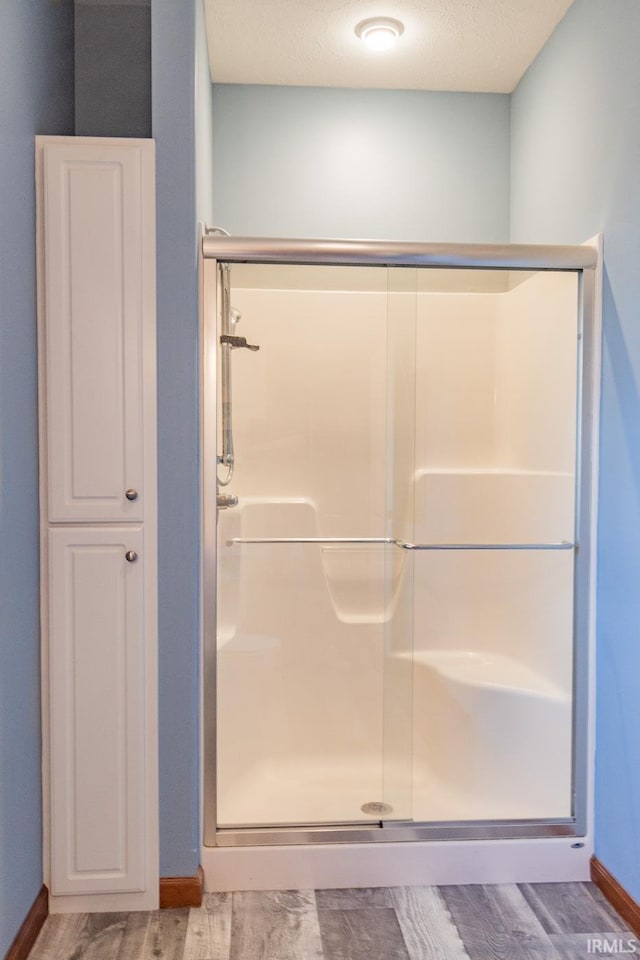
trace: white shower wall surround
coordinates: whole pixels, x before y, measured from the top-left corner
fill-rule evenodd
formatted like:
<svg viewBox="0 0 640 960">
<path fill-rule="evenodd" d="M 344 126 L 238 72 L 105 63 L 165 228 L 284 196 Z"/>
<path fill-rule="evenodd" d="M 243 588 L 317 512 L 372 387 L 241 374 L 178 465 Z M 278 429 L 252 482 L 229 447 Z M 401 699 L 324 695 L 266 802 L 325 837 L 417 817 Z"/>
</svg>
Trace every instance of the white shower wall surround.
<svg viewBox="0 0 640 960">
<path fill-rule="evenodd" d="M 233 351 L 233 422 L 236 466 L 229 490 L 239 498 L 238 507 L 218 512 L 216 821 L 219 829 L 235 832 L 238 848 L 204 846 L 202 854 L 209 889 L 290 885 L 296 877 L 337 886 L 389 882 L 470 882 L 474 880 L 587 878 L 591 836 L 529 839 L 251 847 L 252 829 L 335 824 L 375 826 L 376 817 L 362 808 L 371 800 L 387 805 L 378 820 L 436 823 L 569 820 L 573 811 L 574 650 L 573 646 L 574 552 L 570 549 L 412 551 L 405 544 L 573 544 L 574 523 L 579 282 L 576 272 L 468 271 L 232 264 L 231 300 L 243 317 L 235 332 L 260 345 L 260 352 Z M 337 537 L 384 542 L 339 543 Z"/>
</svg>

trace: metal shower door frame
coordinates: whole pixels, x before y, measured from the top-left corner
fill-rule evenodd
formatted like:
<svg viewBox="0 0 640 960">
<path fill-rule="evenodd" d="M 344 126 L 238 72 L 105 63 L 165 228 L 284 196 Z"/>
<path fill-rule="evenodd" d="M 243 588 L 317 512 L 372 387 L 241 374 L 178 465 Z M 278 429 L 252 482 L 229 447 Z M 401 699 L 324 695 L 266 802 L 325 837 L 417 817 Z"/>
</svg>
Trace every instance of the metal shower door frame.
<svg viewBox="0 0 640 960">
<path fill-rule="evenodd" d="M 428 244 L 377 241 L 238 238 L 204 233 L 201 240 L 200 283 L 201 317 L 200 321 L 201 501 L 202 520 L 201 585 L 202 660 L 201 665 L 203 844 L 207 846 L 250 846 L 294 844 L 531 838 L 542 837 L 580 838 L 589 833 L 592 820 L 593 742 L 592 702 L 595 635 L 595 560 L 598 430 L 601 332 L 596 271 L 601 269 L 601 251 L 592 243 L 578 246 L 558 245 Z M 424 822 L 392 821 L 244 828 L 218 828 L 216 816 L 216 683 L 217 627 L 216 613 L 217 545 L 216 471 L 217 465 L 217 349 L 220 292 L 218 265 L 237 263 L 408 267 L 419 268 L 573 272 L 578 275 L 578 357 L 575 498 L 573 633 L 573 722 L 572 817 L 553 819 Z M 416 549 L 416 544 L 397 543 L 407 549 Z M 560 550 L 572 545 L 548 545 Z"/>
</svg>

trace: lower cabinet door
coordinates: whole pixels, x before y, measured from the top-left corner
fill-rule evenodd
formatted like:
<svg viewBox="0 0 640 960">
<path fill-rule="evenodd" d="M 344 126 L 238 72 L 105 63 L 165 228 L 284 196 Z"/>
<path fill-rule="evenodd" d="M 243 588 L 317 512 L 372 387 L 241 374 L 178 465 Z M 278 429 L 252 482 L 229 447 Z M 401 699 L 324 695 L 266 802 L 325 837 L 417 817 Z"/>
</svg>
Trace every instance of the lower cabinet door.
<svg viewBox="0 0 640 960">
<path fill-rule="evenodd" d="M 54 895 L 133 892 L 145 890 L 146 835 L 145 822 L 145 637 L 143 579 L 144 548 L 142 526 L 49 528 L 49 656 L 51 845 L 51 891 Z"/>
</svg>

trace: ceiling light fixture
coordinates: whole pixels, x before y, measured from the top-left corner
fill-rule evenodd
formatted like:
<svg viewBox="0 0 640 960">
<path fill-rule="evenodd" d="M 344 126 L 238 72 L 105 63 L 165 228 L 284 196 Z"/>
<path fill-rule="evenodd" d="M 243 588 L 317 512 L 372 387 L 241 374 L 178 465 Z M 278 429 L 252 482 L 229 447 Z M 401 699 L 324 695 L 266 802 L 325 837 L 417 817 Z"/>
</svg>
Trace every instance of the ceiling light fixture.
<svg viewBox="0 0 640 960">
<path fill-rule="evenodd" d="M 404 25 L 396 19 L 383 17 L 365 19 L 356 25 L 355 30 L 356 35 L 371 49 L 378 51 L 385 51 L 394 46 L 404 30 Z"/>
</svg>

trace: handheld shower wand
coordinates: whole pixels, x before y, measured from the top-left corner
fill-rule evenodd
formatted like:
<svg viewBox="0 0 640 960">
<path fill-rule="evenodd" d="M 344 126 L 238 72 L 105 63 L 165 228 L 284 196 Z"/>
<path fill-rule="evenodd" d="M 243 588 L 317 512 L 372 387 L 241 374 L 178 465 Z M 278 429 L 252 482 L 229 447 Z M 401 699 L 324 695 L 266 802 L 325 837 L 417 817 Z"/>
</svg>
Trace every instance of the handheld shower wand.
<svg viewBox="0 0 640 960">
<path fill-rule="evenodd" d="M 232 308 L 230 301 L 230 267 L 226 264 L 221 264 L 221 333 L 220 337 L 221 351 L 221 418 L 222 452 L 217 457 L 217 463 L 226 469 L 226 475 L 222 478 L 217 474 L 218 485 L 223 488 L 230 483 L 234 472 L 234 453 L 232 419 L 232 396 L 231 349 L 247 349 L 255 353 L 260 349 L 258 345 L 249 344 L 245 337 L 237 336 L 231 332 L 235 327 L 241 318 L 241 314 Z M 230 495 L 218 496 L 218 507 L 225 508 L 237 505 L 237 498 Z"/>
<path fill-rule="evenodd" d="M 226 474 L 222 479 L 218 471 L 217 478 L 218 485 L 224 487 L 230 483 L 234 473 L 234 456 L 232 422 L 230 345 L 223 339 L 230 336 L 231 322 L 238 322 L 235 317 L 232 321 L 230 299 L 230 267 L 224 263 L 221 267 L 221 323 L 222 333 L 220 338 L 221 348 L 221 417 L 222 453 L 217 456 L 217 463 L 226 468 Z"/>
</svg>

